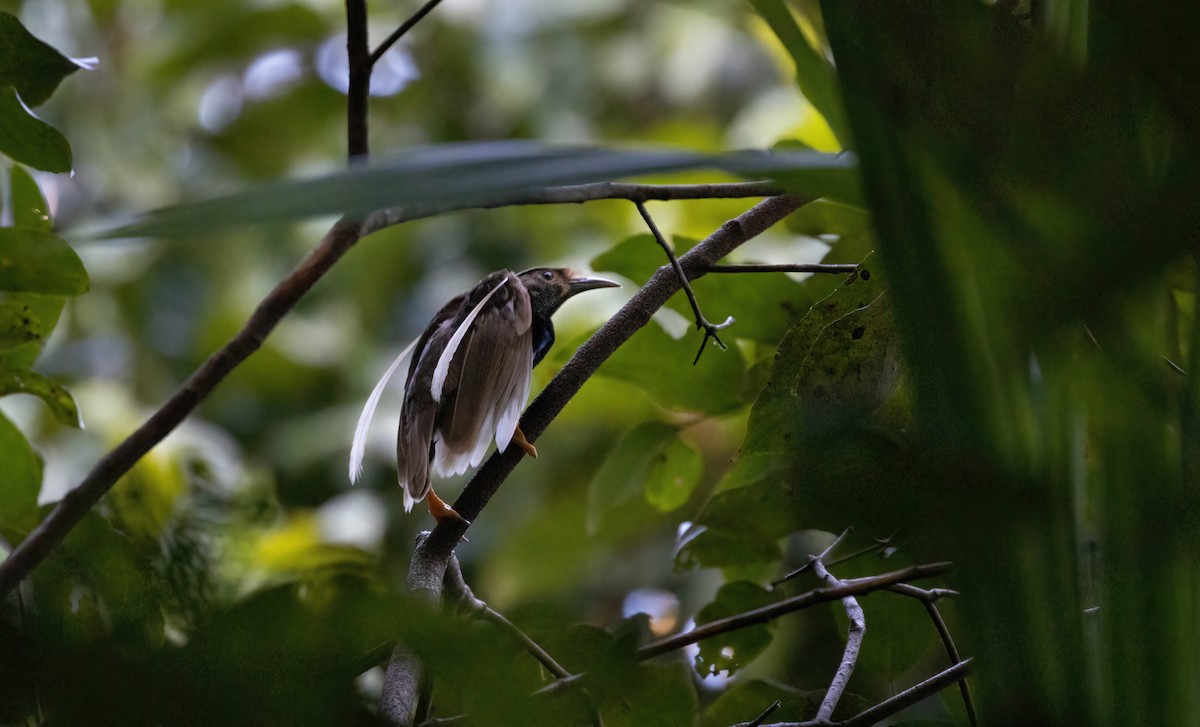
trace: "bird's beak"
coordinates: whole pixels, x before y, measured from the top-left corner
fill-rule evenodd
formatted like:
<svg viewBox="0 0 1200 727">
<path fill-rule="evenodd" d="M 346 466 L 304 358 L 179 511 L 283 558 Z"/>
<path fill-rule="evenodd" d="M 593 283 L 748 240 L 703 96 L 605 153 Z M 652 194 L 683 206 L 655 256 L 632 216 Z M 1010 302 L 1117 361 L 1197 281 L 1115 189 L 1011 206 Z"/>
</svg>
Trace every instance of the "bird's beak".
<svg viewBox="0 0 1200 727">
<path fill-rule="evenodd" d="M 574 277 L 569 280 L 569 287 L 567 298 L 569 298 L 586 291 L 604 288 L 621 287 L 618 283 L 608 280 L 600 278 L 582 278 Z"/>
</svg>

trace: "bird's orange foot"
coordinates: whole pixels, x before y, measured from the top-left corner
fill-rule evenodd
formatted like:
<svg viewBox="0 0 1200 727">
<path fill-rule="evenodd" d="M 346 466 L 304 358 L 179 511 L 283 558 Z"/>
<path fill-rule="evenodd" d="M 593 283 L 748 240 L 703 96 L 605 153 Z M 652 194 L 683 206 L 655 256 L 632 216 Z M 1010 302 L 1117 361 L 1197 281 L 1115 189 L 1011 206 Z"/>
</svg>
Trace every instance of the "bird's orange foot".
<svg viewBox="0 0 1200 727">
<path fill-rule="evenodd" d="M 516 427 L 512 441 L 528 455 L 536 459 L 538 456 L 537 448 L 531 443 L 530 443 L 519 426 Z"/>
<path fill-rule="evenodd" d="M 430 488 L 427 493 L 425 498 L 431 515 L 439 522 L 445 519 L 459 521 L 469 525 L 470 522 L 457 513 L 451 506 L 446 503 Z"/>
</svg>

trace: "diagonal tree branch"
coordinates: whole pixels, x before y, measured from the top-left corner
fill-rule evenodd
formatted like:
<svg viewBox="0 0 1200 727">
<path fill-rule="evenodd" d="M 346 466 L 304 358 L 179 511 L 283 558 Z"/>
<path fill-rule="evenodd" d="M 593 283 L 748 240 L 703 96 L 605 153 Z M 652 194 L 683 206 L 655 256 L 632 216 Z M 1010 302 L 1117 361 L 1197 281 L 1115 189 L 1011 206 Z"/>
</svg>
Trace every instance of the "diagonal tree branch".
<svg viewBox="0 0 1200 727">
<path fill-rule="evenodd" d="M 46 519 L 0 563 L 0 595 L 6 594 L 52 552 L 106 492 L 148 452 L 180 424 L 236 367 L 262 346 L 266 338 L 299 301 L 361 237 L 389 226 L 464 210 L 528 205 L 573 204 L 604 200 L 679 200 L 717 198 L 750 198 L 773 194 L 778 188 L 767 182 L 678 185 L 647 185 L 608 182 L 592 184 L 517 190 L 485 199 L 449 205 L 420 205 L 375 213 L 361 224 L 345 217 L 337 222 L 308 256 L 290 275 L 280 282 L 256 308 L 245 325 L 227 344 L 212 355 L 149 419 L 97 462 L 81 483 L 66 494 Z M 701 274 L 699 265 L 693 272 Z"/>
</svg>

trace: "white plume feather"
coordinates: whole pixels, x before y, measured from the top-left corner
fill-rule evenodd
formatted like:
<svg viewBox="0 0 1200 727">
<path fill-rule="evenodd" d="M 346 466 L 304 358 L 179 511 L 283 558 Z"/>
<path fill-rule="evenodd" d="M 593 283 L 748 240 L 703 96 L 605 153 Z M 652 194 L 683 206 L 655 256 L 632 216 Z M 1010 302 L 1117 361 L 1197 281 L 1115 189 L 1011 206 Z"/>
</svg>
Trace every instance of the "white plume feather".
<svg viewBox="0 0 1200 727">
<path fill-rule="evenodd" d="M 414 349 L 419 338 L 408 345 L 396 358 L 375 386 L 366 403 L 357 423 L 353 439 L 349 467 L 349 477 L 352 484 L 362 475 L 367 435 L 370 424 L 386 386 L 388 382 L 400 364 Z"/>
<path fill-rule="evenodd" d="M 507 277 L 484 296 L 482 300 L 473 308 L 459 326 L 445 347 L 436 365 L 431 386 L 431 395 L 435 402 L 440 401 L 444 385 L 449 372 L 450 365 L 459 346 L 473 322 L 491 297 L 508 282 Z"/>
</svg>

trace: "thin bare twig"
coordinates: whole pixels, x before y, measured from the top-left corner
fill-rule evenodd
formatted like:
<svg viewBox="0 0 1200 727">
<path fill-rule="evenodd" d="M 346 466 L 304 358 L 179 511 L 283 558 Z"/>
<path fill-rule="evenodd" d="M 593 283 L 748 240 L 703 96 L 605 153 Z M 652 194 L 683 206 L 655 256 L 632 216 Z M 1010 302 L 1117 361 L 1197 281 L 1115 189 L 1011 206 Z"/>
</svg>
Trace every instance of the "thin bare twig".
<svg viewBox="0 0 1200 727">
<path fill-rule="evenodd" d="M 369 150 L 368 135 L 368 110 L 371 70 L 369 58 L 366 0 L 345 0 L 347 28 L 348 78 L 347 101 L 347 135 L 348 157 L 353 162 L 366 159 Z"/>
<path fill-rule="evenodd" d="M 965 679 L 971 671 L 972 659 L 966 659 L 928 679 L 885 700 L 849 719 L 838 722 L 815 720 L 800 722 L 772 723 L 761 727 L 870 727 L 923 700 L 956 682 Z"/>
<path fill-rule="evenodd" d="M 816 721 L 828 721 L 836 708 L 854 671 L 866 629 L 865 615 L 855 596 L 845 596 L 842 601 L 849 623 L 846 645 L 841 660 L 824 698 L 819 706 Z M 810 558 L 815 574 L 831 587 L 838 587 L 843 583 L 831 574 L 819 556 Z M 826 552 L 832 550 L 832 545 Z"/>
<path fill-rule="evenodd" d="M 713 324 L 705 318 L 700 308 L 698 301 L 670 243 L 666 240 L 649 214 L 643 202 L 635 201 L 636 207 L 649 228 L 654 238 L 666 254 L 675 273 L 678 277 L 680 284 L 688 299 L 694 313 L 697 330 L 704 330 L 704 337 L 692 365 L 697 364 L 710 336 L 722 350 L 727 349 L 726 344 L 719 338 L 718 331 L 729 326 L 735 321 L 731 315 L 722 324 Z"/>
<path fill-rule="evenodd" d="M 441 0 L 428 0 L 420 9 L 406 20 L 377 47 L 368 57 L 368 65 L 372 66 L 397 42 L 413 27 L 419 22 L 441 2 Z"/>
<path fill-rule="evenodd" d="M 837 565 L 869 553 L 882 553 L 892 545 L 892 541 L 898 533 L 894 533 L 885 537 L 876 537 L 875 545 L 871 545 L 830 561 L 826 565 Z M 809 570 L 812 565 L 812 560 L 808 559 L 802 566 L 776 581 L 769 582 L 773 585 L 780 585 Z M 842 537 L 846 537 L 846 533 L 842 533 L 838 540 L 833 541 L 837 546 Z"/>
<path fill-rule="evenodd" d="M 883 589 L 892 584 L 941 575 L 950 569 L 951 563 L 943 562 L 924 565 L 917 565 L 867 578 L 843 581 L 840 586 L 815 589 L 766 606 L 702 624 L 687 632 L 657 640 L 639 648 L 636 653 L 639 659 L 646 659 L 676 650 L 723 633 L 770 621 L 783 615 L 818 604 L 840 600 L 848 596 L 857 596 Z"/>
<path fill-rule="evenodd" d="M 919 600 L 925 608 L 942 640 L 952 665 L 962 661 L 961 657 L 949 629 L 936 604 L 940 598 L 959 595 L 957 591 L 946 589 L 923 589 L 907 584 L 896 584 L 885 589 L 892 592 Z M 960 692 L 969 723 L 973 727 L 979 724 L 968 682 L 965 678 L 959 681 Z"/>
<path fill-rule="evenodd" d="M 806 572 L 813 566 L 814 558 L 822 559 L 843 542 L 853 528 L 847 528 L 820 554 L 815 556 L 809 555 L 803 565 L 787 574 L 782 578 L 772 582 L 771 586 L 777 586 Z M 851 554 L 831 563 L 836 564 L 876 550 L 880 547 L 878 539 L 877 544 Z"/>
<path fill-rule="evenodd" d="M 854 264 L 758 264 L 746 263 L 744 264 L 721 264 L 710 266 L 707 272 L 718 274 L 747 273 L 763 273 L 774 272 L 843 274 L 855 273 L 859 266 Z"/>
<path fill-rule="evenodd" d="M 750 722 L 738 723 L 733 727 L 759 727 L 764 724 L 767 718 L 781 707 L 782 701 L 777 699 L 763 711 L 760 715 Z"/>
</svg>

